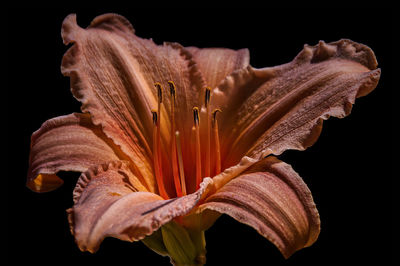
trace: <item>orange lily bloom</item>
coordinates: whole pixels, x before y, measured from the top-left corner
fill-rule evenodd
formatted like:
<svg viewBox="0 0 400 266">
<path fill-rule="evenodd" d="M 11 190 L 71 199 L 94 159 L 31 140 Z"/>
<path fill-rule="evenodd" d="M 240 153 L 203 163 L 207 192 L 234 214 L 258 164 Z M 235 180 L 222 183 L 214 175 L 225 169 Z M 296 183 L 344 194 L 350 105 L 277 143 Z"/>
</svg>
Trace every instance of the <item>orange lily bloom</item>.
<svg viewBox="0 0 400 266">
<path fill-rule="evenodd" d="M 158 253 L 169 256 L 174 264 L 205 264 L 205 244 L 204 233 L 222 213 L 252 227 L 275 245 L 286 259 L 298 250 L 311 245 L 317 240 L 320 230 L 319 215 L 309 189 L 292 167 L 274 157 L 289 149 L 304 150 L 318 140 L 323 121 L 332 116 L 341 118 L 349 114 L 356 98 L 368 94 L 377 86 L 380 74 L 374 54 L 367 46 L 348 40 L 305 46 L 292 62 L 275 67 L 256 69 L 249 65 L 248 49 L 234 50 L 218 48 L 201 49 L 194 47 L 184 47 L 176 43 L 157 45 L 152 41 L 137 37 L 131 24 L 123 17 L 111 13 L 95 18 L 86 30 L 78 26 L 75 15 L 68 16 L 63 22 L 62 35 L 65 44 L 73 44 L 65 54 L 62 63 L 62 73 L 71 78 L 71 89 L 75 98 L 82 103 L 81 112 L 47 120 L 32 136 L 27 187 L 38 192 L 50 191 L 60 186 L 63 181 L 56 175 L 58 171 L 76 171 L 82 173 L 74 190 L 74 205 L 68 212 L 69 225 L 81 251 L 95 252 L 105 237 L 113 237 L 127 241 L 141 241 Z"/>
</svg>

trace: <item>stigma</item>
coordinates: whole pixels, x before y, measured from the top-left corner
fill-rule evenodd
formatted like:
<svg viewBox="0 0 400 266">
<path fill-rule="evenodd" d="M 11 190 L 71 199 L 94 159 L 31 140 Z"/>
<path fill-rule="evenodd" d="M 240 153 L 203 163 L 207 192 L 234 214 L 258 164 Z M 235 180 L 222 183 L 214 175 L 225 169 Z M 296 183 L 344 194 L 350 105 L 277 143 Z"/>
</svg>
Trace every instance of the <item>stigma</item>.
<svg viewBox="0 0 400 266">
<path fill-rule="evenodd" d="M 194 184 L 194 189 L 198 190 L 204 177 L 211 177 L 221 172 L 221 158 L 219 134 L 218 130 L 217 113 L 222 111 L 217 108 L 211 111 L 212 91 L 210 87 L 203 88 L 204 98 L 204 102 L 199 102 L 197 106 L 192 106 L 193 120 L 191 134 L 187 134 L 183 135 L 180 131 L 188 132 L 186 128 L 177 128 L 176 121 L 176 107 L 177 87 L 173 81 L 169 80 L 167 83 L 169 87 L 169 103 L 163 100 L 165 96 L 162 84 L 159 82 L 154 83 L 157 97 L 157 108 L 152 110 L 153 130 L 153 155 L 154 175 L 156 179 L 159 195 L 165 199 L 184 196 L 195 191 L 188 191 L 193 189 L 188 188 L 186 184 Z M 169 116 L 164 118 L 170 122 L 170 136 L 168 145 L 162 146 L 160 126 L 161 120 L 161 108 L 164 104 L 167 110 L 170 109 Z M 205 110 L 205 121 L 200 121 L 200 110 Z M 164 162 L 170 164 L 170 167 L 163 167 Z M 188 125 L 184 120 L 179 125 Z M 167 190 L 167 188 L 173 187 L 175 191 Z M 162 171 L 172 171 L 167 173 Z M 162 149 L 164 146 L 169 148 Z M 205 106 L 205 109 L 199 107 Z"/>
</svg>

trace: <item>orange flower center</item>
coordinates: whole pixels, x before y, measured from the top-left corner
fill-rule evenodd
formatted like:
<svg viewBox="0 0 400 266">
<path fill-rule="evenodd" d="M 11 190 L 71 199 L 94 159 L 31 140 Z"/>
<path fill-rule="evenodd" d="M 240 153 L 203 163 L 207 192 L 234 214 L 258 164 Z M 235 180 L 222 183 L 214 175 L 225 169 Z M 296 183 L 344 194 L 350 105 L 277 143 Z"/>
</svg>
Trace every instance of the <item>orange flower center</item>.
<svg viewBox="0 0 400 266">
<path fill-rule="evenodd" d="M 203 177 L 211 177 L 211 158 L 215 159 L 215 170 L 213 173 L 216 175 L 221 172 L 221 159 L 219 135 L 218 130 L 217 113 L 222 111 L 216 108 L 211 114 L 210 106 L 211 94 L 211 89 L 206 87 L 204 100 L 206 112 L 205 135 L 205 143 L 201 143 L 200 128 L 200 116 L 198 107 L 193 107 L 193 122 L 192 133 L 194 141 L 192 141 L 195 154 L 195 172 L 196 190 L 198 189 Z M 176 88 L 173 81 L 168 81 L 170 88 L 171 103 L 170 110 L 171 132 L 170 145 L 169 150 L 170 150 L 172 174 L 176 195 L 180 197 L 187 194 L 187 188 L 186 184 L 181 142 L 181 133 L 176 129 L 175 120 L 175 98 Z M 156 178 L 157 185 L 160 196 L 166 199 L 170 198 L 166 189 L 165 182 L 169 182 L 163 174 L 162 159 L 160 141 L 161 137 L 160 135 L 161 105 L 163 101 L 163 93 L 162 86 L 158 81 L 155 85 L 157 92 L 158 103 L 157 110 L 152 110 L 153 120 L 153 154 L 154 174 Z M 205 149 L 203 160 L 202 163 L 202 149 Z M 211 146 L 212 140 L 214 145 Z"/>
</svg>

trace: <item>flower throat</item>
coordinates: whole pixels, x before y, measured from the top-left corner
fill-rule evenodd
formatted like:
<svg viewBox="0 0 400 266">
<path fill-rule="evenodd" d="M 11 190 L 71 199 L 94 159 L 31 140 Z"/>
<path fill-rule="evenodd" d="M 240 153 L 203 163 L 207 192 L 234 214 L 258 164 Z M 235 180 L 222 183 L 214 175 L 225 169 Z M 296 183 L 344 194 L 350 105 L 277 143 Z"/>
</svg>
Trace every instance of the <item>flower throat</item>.
<svg viewBox="0 0 400 266">
<path fill-rule="evenodd" d="M 200 128 L 200 111 L 198 107 L 193 107 L 193 121 L 192 134 L 194 141 L 189 143 L 193 143 L 193 148 L 195 155 L 195 172 L 196 190 L 198 189 L 203 178 L 211 176 L 211 158 L 215 158 L 215 174 L 221 173 L 221 157 L 219 137 L 217 117 L 217 113 L 222 111 L 220 109 L 210 110 L 211 89 L 206 86 L 205 91 L 204 103 L 206 111 L 206 120 L 204 124 L 206 130 L 205 143 L 201 143 Z M 177 197 L 187 195 L 187 191 L 181 145 L 182 141 L 180 132 L 176 130 L 175 117 L 175 106 L 176 88 L 173 81 L 168 81 L 170 89 L 170 117 L 171 125 L 169 150 L 171 158 L 173 181 Z M 168 182 L 163 174 L 162 167 L 160 136 L 161 105 L 163 102 L 163 89 L 161 83 L 157 82 L 155 84 L 157 91 L 157 110 L 152 110 L 153 124 L 153 154 L 154 174 L 156 178 L 157 185 L 160 196 L 166 199 L 170 198 L 165 188 L 165 182 Z M 201 153 L 201 149 L 205 149 L 205 155 L 204 160 L 202 163 Z M 212 136 L 214 142 L 213 149 L 211 149 Z"/>
</svg>

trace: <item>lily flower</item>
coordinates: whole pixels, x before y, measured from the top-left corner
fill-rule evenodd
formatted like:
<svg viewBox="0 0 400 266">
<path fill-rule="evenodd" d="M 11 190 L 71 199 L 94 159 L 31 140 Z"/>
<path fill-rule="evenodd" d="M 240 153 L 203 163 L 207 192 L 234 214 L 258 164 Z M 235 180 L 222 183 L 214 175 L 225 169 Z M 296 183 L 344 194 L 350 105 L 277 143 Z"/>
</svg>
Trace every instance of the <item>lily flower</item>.
<svg viewBox="0 0 400 266">
<path fill-rule="evenodd" d="M 249 65 L 249 50 L 185 47 L 175 43 L 156 44 L 151 40 L 137 38 L 133 27 L 125 18 L 115 14 L 106 14 L 95 18 L 86 29 L 79 27 L 74 14 L 65 18 L 62 27 L 62 37 L 65 44 L 72 44 L 63 57 L 61 70 L 64 75 L 70 77 L 72 95 L 82 103 L 81 112 L 49 119 L 32 136 L 27 186 L 34 191 L 41 192 L 54 190 L 64 182 L 56 175 L 60 170 L 81 172 L 73 193 L 74 206 L 67 211 L 71 230 L 81 251 L 96 252 L 104 237 L 112 237 L 127 241 L 142 241 L 157 253 L 170 256 L 172 264 L 204 264 L 206 251 L 204 233 L 222 213 L 252 227 L 275 245 L 286 259 L 298 250 L 311 245 L 317 240 L 320 230 L 320 218 L 310 191 L 299 175 L 289 165 L 275 157 L 288 149 L 303 150 L 311 146 L 318 139 L 324 121 L 331 116 L 342 118 L 349 114 L 356 98 L 368 94 L 376 87 L 380 74 L 374 54 L 369 47 L 346 39 L 328 43 L 321 41 L 315 46 L 306 45 L 293 61 L 279 66 L 256 69 Z"/>
</svg>

